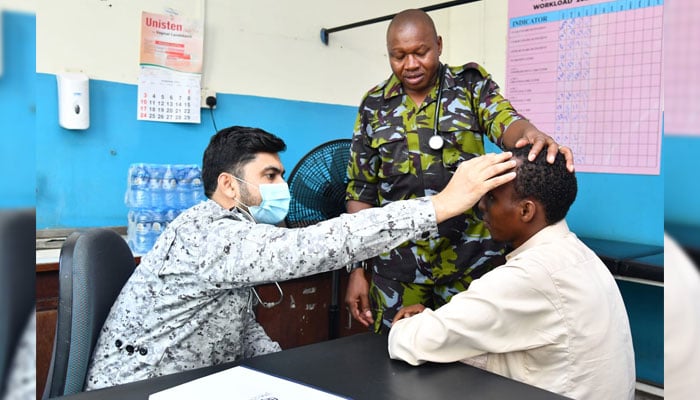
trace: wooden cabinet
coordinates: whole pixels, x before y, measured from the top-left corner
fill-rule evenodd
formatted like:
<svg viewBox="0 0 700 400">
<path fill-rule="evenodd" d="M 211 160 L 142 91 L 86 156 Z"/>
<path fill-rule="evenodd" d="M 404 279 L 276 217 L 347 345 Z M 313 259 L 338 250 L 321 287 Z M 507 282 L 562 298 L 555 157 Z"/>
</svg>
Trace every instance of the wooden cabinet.
<svg viewBox="0 0 700 400">
<path fill-rule="evenodd" d="M 280 303 L 270 308 L 266 308 L 261 305 L 257 305 L 256 312 L 257 319 L 271 338 L 279 343 L 282 348 L 286 349 L 327 340 L 329 336 L 329 309 L 331 301 L 331 276 L 327 273 L 307 277 L 279 283 L 282 293 L 282 298 Z M 276 303 L 280 298 L 280 294 L 275 284 L 261 285 L 256 289 L 261 300 L 268 303 Z"/>
<path fill-rule="evenodd" d="M 257 319 L 271 338 L 279 343 L 281 347 L 285 349 L 368 331 L 368 329 L 351 319 L 344 303 L 344 298 L 348 275 L 345 270 L 341 269 L 334 273 L 329 272 L 279 283 L 283 293 L 282 300 L 278 305 L 268 308 L 259 305 L 256 310 Z M 258 293 L 262 301 L 270 303 L 278 300 L 280 296 L 279 291 L 273 283 L 257 287 Z M 334 293 L 338 293 L 337 297 L 334 301 Z"/>
</svg>

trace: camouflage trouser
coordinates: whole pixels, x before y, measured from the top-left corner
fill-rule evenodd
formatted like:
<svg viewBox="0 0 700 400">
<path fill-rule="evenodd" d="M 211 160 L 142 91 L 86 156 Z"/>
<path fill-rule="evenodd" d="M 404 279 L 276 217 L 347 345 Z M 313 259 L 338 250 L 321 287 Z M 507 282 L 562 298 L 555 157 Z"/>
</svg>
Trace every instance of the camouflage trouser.
<svg viewBox="0 0 700 400">
<path fill-rule="evenodd" d="M 437 286 L 432 283 L 407 283 L 384 278 L 373 272 L 369 290 L 369 299 L 375 321 L 373 329 L 375 333 L 387 333 L 393 319 L 399 309 L 406 306 L 420 303 L 429 308 L 435 309 L 447 303 L 452 296 L 467 289 L 472 280 L 472 276 L 464 275 L 461 279 Z"/>
</svg>

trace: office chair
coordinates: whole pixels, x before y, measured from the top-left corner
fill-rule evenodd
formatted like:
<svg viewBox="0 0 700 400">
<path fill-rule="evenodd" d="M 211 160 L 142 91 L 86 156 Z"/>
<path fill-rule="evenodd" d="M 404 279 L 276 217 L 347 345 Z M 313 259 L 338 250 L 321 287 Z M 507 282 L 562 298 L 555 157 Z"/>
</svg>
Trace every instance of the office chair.
<svg viewBox="0 0 700 400">
<path fill-rule="evenodd" d="M 113 304 L 127 280 L 135 269 L 136 265 L 132 252 L 122 237 L 112 230 L 96 228 L 72 233 L 62 246 L 59 261 L 59 300 L 54 348 L 43 398 L 48 398 L 78 393 L 83 391 L 87 371 L 93 350 L 104 322 Z"/>
<path fill-rule="evenodd" d="M 34 308 L 35 294 L 35 210 L 0 210 L 0 397 L 3 393 L 10 366 L 14 358 L 17 346 Z"/>
</svg>

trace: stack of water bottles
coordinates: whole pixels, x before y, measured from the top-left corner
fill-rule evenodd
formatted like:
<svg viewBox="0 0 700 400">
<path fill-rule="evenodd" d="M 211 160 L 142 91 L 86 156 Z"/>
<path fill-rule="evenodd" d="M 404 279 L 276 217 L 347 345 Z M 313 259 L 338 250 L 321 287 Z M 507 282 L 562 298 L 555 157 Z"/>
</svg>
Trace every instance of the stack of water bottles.
<svg viewBox="0 0 700 400">
<path fill-rule="evenodd" d="M 128 183 L 124 201 L 129 209 L 128 216 L 127 237 L 129 245 L 136 254 L 144 254 L 152 248 L 156 240 L 168 224 L 174 220 L 182 211 L 198 203 L 204 199 L 204 195 L 200 168 L 195 164 L 180 165 L 166 164 L 151 164 L 139 163 L 130 165 L 128 176 Z"/>
</svg>

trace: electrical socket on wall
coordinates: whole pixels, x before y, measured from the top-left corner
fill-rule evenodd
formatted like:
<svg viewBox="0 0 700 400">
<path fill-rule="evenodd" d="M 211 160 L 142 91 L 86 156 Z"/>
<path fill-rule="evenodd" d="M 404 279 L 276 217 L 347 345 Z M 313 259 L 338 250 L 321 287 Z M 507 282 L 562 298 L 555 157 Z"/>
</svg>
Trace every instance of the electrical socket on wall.
<svg viewBox="0 0 700 400">
<path fill-rule="evenodd" d="M 216 108 L 216 93 L 215 91 L 208 88 L 202 88 L 201 93 L 201 108 L 210 108 L 210 106 L 207 103 L 207 98 L 212 96 L 214 100 L 214 104 L 211 108 L 214 109 Z"/>
</svg>

